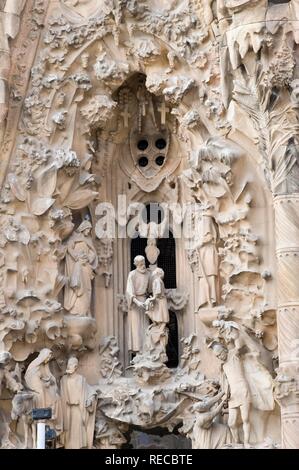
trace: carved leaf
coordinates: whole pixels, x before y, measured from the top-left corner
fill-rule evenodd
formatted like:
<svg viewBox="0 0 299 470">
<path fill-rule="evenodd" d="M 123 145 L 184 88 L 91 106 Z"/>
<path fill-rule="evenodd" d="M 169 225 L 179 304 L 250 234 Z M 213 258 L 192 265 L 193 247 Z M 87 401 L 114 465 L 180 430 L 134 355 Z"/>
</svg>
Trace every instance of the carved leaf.
<svg viewBox="0 0 299 470">
<path fill-rule="evenodd" d="M 259 147 L 263 156 L 265 175 L 270 188 L 275 192 L 279 186 L 286 178 L 291 171 L 296 161 L 295 155 L 290 152 L 286 154 L 289 143 L 293 141 L 297 143 L 298 125 L 296 113 L 290 104 L 285 104 L 280 94 L 271 93 L 271 90 L 261 85 L 262 72 L 258 69 L 255 78 L 251 78 L 247 83 L 238 80 L 235 84 L 234 95 L 240 105 L 249 115 L 257 132 Z"/>
<path fill-rule="evenodd" d="M 56 166 L 51 166 L 53 167 L 48 168 L 42 172 L 37 181 L 38 181 L 38 185 L 37 187 L 38 193 L 40 197 L 51 197 L 53 194 L 56 188 L 57 178 L 57 170 Z"/>
<path fill-rule="evenodd" d="M 30 240 L 30 232 L 26 229 L 28 228 L 22 227 L 22 230 L 20 230 L 19 235 L 19 239 L 20 243 L 21 243 L 25 245 L 29 245 L 28 244 Z"/>
<path fill-rule="evenodd" d="M 10 186 L 12 192 L 16 198 L 20 201 L 24 202 L 26 199 L 26 194 L 19 181 L 16 175 L 15 175 L 11 173 L 8 176 L 8 182 Z"/>
<path fill-rule="evenodd" d="M 64 205 L 68 207 L 73 210 L 79 210 L 89 205 L 95 198 L 98 194 L 98 192 L 93 191 L 89 189 L 81 189 L 83 190 L 78 190 L 68 196 L 64 202 Z"/>
<path fill-rule="evenodd" d="M 41 198 L 37 198 L 32 202 L 31 207 L 33 214 L 38 216 L 43 214 L 51 207 L 55 200 L 55 199 L 48 197 L 39 197 Z"/>
</svg>

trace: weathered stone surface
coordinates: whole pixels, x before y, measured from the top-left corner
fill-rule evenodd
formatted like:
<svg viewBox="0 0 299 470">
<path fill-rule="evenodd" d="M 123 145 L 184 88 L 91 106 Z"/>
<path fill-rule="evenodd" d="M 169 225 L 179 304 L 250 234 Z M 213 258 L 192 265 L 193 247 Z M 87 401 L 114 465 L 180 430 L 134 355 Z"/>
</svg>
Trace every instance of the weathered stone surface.
<svg viewBox="0 0 299 470">
<path fill-rule="evenodd" d="M 299 200 L 298 83 L 299 2 L 256 0 L 76 0 L 1 0 L 0 5 L 0 448 L 27 448 L 36 447 L 36 427 L 30 415 L 33 407 L 52 407 L 53 418 L 48 422 L 56 431 L 58 448 L 120 448 L 129 440 L 136 448 L 158 446 L 156 438 L 147 440 L 144 433 L 157 428 L 170 434 L 178 430 L 184 438 L 171 436 L 160 441 L 197 448 L 299 448 L 299 301 L 298 280 L 299 235 L 298 214 Z"/>
</svg>

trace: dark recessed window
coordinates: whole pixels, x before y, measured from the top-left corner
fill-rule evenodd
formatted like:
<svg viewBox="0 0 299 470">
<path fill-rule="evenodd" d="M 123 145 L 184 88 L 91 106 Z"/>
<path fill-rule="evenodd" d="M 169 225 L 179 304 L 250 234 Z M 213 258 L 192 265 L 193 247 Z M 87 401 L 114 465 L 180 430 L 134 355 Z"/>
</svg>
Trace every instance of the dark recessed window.
<svg viewBox="0 0 299 470">
<path fill-rule="evenodd" d="M 290 0 L 270 0 L 269 3 L 272 4 L 283 4 L 290 3 Z"/>
<path fill-rule="evenodd" d="M 170 230 L 168 238 L 161 238 L 157 240 L 157 246 L 160 250 L 160 254 L 158 258 L 158 267 L 162 268 L 165 274 L 164 280 L 165 288 L 168 289 L 173 289 L 177 287 L 176 282 L 176 245 L 175 240 Z"/>
<path fill-rule="evenodd" d="M 155 144 L 157 148 L 161 150 L 165 148 L 166 147 L 166 143 L 165 139 L 161 138 L 159 139 L 157 139 Z"/>
<path fill-rule="evenodd" d="M 140 167 L 146 167 L 148 164 L 148 158 L 144 156 L 143 156 L 139 158 L 138 163 Z"/>
<path fill-rule="evenodd" d="M 144 139 L 142 139 L 138 141 L 137 146 L 139 150 L 143 151 L 147 149 L 148 145 L 148 141 Z"/>
<path fill-rule="evenodd" d="M 164 156 L 158 156 L 155 160 L 155 161 L 158 166 L 162 166 L 164 162 L 165 158 Z"/>
<path fill-rule="evenodd" d="M 164 220 L 164 216 L 165 216 L 163 207 L 158 203 L 151 203 L 146 205 L 142 212 L 142 218 L 145 223 L 148 224 L 151 222 L 153 222 L 157 224 L 159 224 Z"/>
<path fill-rule="evenodd" d="M 178 327 L 177 318 L 175 313 L 169 310 L 169 322 L 167 326 L 169 331 L 168 338 L 168 343 L 166 349 L 166 353 L 168 358 L 168 362 L 166 364 L 168 368 L 177 368 L 179 361 L 179 348 Z"/>
</svg>

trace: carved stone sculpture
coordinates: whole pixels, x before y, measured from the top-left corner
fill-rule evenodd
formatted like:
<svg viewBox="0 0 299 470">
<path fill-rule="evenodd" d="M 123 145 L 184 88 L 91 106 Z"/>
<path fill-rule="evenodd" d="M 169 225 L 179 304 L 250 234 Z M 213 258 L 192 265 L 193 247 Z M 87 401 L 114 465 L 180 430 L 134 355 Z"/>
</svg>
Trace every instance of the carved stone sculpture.
<svg viewBox="0 0 299 470">
<path fill-rule="evenodd" d="M 32 410 L 37 407 L 37 398 L 34 392 L 25 390 L 17 393 L 14 397 L 12 401 L 12 407 L 11 416 L 12 420 L 17 421 L 22 421 L 24 428 L 24 448 L 36 448 L 36 424 L 32 417 Z"/>
<path fill-rule="evenodd" d="M 169 321 L 169 315 L 168 306 L 163 279 L 165 274 L 161 268 L 156 268 L 152 273 L 151 281 L 152 287 L 152 295 L 145 302 L 145 312 L 151 320 L 151 324 L 146 331 L 145 340 L 145 350 L 150 352 L 150 354 L 154 354 L 159 356 L 161 361 L 164 362 L 167 360 L 166 352 L 166 348 L 168 341 L 168 330 L 167 325 Z"/>
<path fill-rule="evenodd" d="M 113 421 L 106 418 L 105 417 L 100 410 L 97 410 L 95 428 L 95 447 L 99 449 L 120 449 L 127 441 L 123 433 L 127 431 L 127 424 L 117 424 Z"/>
<path fill-rule="evenodd" d="M 97 266 L 97 255 L 90 236 L 91 226 L 90 221 L 83 221 L 76 231 L 70 238 L 67 244 L 66 261 L 66 276 L 68 280 L 65 288 L 64 303 L 64 307 L 71 315 L 86 316 L 91 316 L 90 312 L 92 288 L 92 280 L 94 277 L 94 271 Z"/>
<path fill-rule="evenodd" d="M 217 240 L 217 232 L 211 209 L 204 209 L 202 215 L 202 220 L 200 224 L 200 232 L 198 235 L 198 243 L 197 248 L 198 260 L 199 294 L 199 308 L 205 305 L 212 307 L 217 304 L 218 294 L 217 277 L 218 279 L 218 257 L 216 244 Z"/>
<path fill-rule="evenodd" d="M 222 386 L 228 397 L 229 416 L 228 421 L 233 437 L 235 444 L 240 442 L 238 427 L 238 414 L 240 413 L 242 422 L 244 438 L 244 446 L 250 445 L 250 433 L 251 429 L 250 418 L 250 413 L 251 407 L 262 411 L 273 410 L 274 406 L 273 389 L 273 383 L 272 378 L 268 371 L 258 360 L 258 354 L 240 333 L 240 328 L 235 322 L 215 321 L 213 325 L 223 329 L 225 343 L 229 346 L 229 350 L 224 344 L 218 343 L 212 343 L 212 348 L 216 355 L 222 362 L 223 383 Z"/>
<path fill-rule="evenodd" d="M 17 36 L 19 29 L 20 22 L 19 18 L 25 5 L 25 0 L 19 0 L 12 2 L 6 1 L 2 2 L 0 9 L 0 49 L 1 51 L 0 56 L 1 60 L 0 75 L 0 145 L 1 147 L 4 130 L 4 122 L 7 114 L 8 106 L 8 99 L 9 93 L 8 86 L 11 61 L 10 39 Z"/>
<path fill-rule="evenodd" d="M 146 323 L 143 304 L 145 302 L 148 291 L 150 275 L 145 266 L 145 260 L 143 256 L 135 256 L 134 263 L 136 269 L 130 272 L 128 277 L 127 284 L 126 293 L 128 305 L 128 349 L 133 352 L 137 352 L 142 350 L 144 332 Z"/>
<path fill-rule="evenodd" d="M 91 448 L 93 441 L 94 425 L 96 405 L 96 392 L 91 389 L 87 383 L 85 378 L 77 372 L 78 364 L 78 359 L 73 357 L 68 360 L 66 372 L 61 381 L 61 396 L 63 409 L 65 440 L 65 448 L 70 449 Z"/>
<path fill-rule="evenodd" d="M 141 383 L 154 382 L 170 375 L 165 364 L 167 361 L 166 349 L 168 341 L 168 330 L 167 325 L 169 321 L 168 303 L 167 301 L 163 279 L 164 277 L 164 271 L 160 268 L 155 268 L 152 274 L 151 280 L 152 288 L 152 295 L 145 300 L 140 306 L 144 313 L 143 314 L 148 316 L 151 322 L 143 334 L 144 342 L 142 350 L 132 359 L 133 370 L 138 379 Z M 137 257 L 143 262 L 144 262 L 144 257 Z"/>
<path fill-rule="evenodd" d="M 2 391 L 5 387 L 12 391 L 12 392 L 16 393 L 22 390 L 23 388 L 22 384 L 21 383 L 16 381 L 12 374 L 7 367 L 9 362 L 11 359 L 11 355 L 9 352 L 3 351 L 5 352 L 0 352 L 0 398 L 2 394 Z"/>
<path fill-rule="evenodd" d="M 0 354 L 0 399 L 2 396 L 2 392 L 6 389 L 13 393 L 17 395 L 23 388 L 21 382 L 17 381 L 13 373 L 9 369 L 8 365 L 12 357 L 10 353 L 6 351 L 2 351 Z M 4 410 L 0 409 L 0 444 L 1 448 L 14 448 L 14 446 L 10 439 L 10 432 L 9 421 Z"/>
<path fill-rule="evenodd" d="M 224 377 L 228 382 L 224 385 L 224 389 L 229 395 L 229 410 L 230 412 L 228 424 L 231 430 L 235 444 L 240 442 L 239 437 L 237 419 L 238 421 L 238 412 L 240 412 L 244 435 L 244 446 L 248 446 L 250 441 L 250 424 L 249 420 L 250 404 L 250 393 L 248 384 L 246 378 L 244 371 L 243 373 L 242 364 L 240 358 L 236 355 L 236 351 L 232 350 L 230 355 L 225 347 L 221 345 L 214 345 L 213 348 L 216 355 L 223 363 L 223 369 Z"/>
<path fill-rule="evenodd" d="M 197 449 L 212 449 L 221 448 L 230 443 L 231 440 L 230 431 L 226 424 L 219 422 L 217 418 L 221 411 L 225 402 L 226 398 L 223 391 L 222 391 L 212 397 L 208 396 L 191 406 L 191 413 L 196 415 L 195 416 L 190 428 L 185 430 L 192 440 L 192 448 Z"/>
<path fill-rule="evenodd" d="M 229 429 L 226 424 L 220 423 L 215 420 L 219 414 L 224 404 L 225 398 L 219 402 L 224 392 L 222 392 L 212 398 L 207 398 L 204 402 L 193 405 L 193 410 L 196 414 L 193 432 L 193 438 L 195 442 L 193 448 L 205 449 L 212 448 L 220 448 L 229 443 L 230 439 Z M 213 404 L 215 406 L 212 410 Z"/>
<path fill-rule="evenodd" d="M 53 354 L 51 350 L 44 348 L 40 352 L 37 358 L 30 363 L 25 374 L 25 382 L 27 387 L 36 394 L 36 408 L 46 408 L 48 407 L 52 409 L 52 415 L 51 422 L 53 424 L 58 435 L 63 431 L 63 419 L 61 401 L 57 382 L 55 377 L 51 372 L 49 363 L 53 358 Z"/>
<path fill-rule="evenodd" d="M 162 323 L 167 324 L 169 321 L 169 316 L 168 307 L 165 290 L 163 279 L 164 277 L 164 272 L 161 268 L 157 268 L 153 271 L 151 280 L 152 282 L 152 296 L 146 300 L 146 312 L 150 319 L 154 323 Z"/>
<path fill-rule="evenodd" d="M 148 238 L 147 243 L 147 245 L 145 249 L 145 253 L 147 258 L 151 265 L 155 265 L 156 261 L 157 263 L 157 258 L 159 257 L 160 251 L 157 247 L 157 242 L 155 238 Z"/>
<path fill-rule="evenodd" d="M 4 351 L 0 359 L 0 448 L 34 447 L 36 426 L 31 419 L 32 407 L 51 406 L 58 447 L 120 448 L 125 444 L 138 447 L 146 432 L 147 447 L 164 446 L 165 439 L 151 437 L 156 428 L 166 429 L 171 446 L 193 447 L 206 448 L 241 447 L 270 448 L 299 448 L 299 290 L 298 286 L 299 226 L 299 100 L 298 83 L 299 1 L 235 0 L 56 0 L 0 0 L 0 351 Z M 151 213 L 152 206 L 159 207 L 157 221 Z M 89 388 L 88 383 L 93 383 L 97 398 Z M 80 432 L 74 435 L 73 421 Z"/>
<path fill-rule="evenodd" d="M 100 345 L 99 351 L 100 361 L 100 372 L 102 377 L 106 379 L 108 383 L 113 383 L 114 380 L 121 376 L 123 371 L 121 363 L 119 359 L 119 349 L 116 338 L 112 336 L 108 337 L 105 337 Z"/>
</svg>

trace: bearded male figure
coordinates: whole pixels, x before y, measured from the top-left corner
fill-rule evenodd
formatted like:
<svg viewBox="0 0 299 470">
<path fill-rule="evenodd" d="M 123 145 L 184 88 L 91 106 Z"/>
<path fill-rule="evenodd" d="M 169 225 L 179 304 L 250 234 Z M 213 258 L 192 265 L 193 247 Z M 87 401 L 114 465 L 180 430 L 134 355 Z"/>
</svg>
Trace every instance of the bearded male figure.
<svg viewBox="0 0 299 470">
<path fill-rule="evenodd" d="M 147 269 L 145 263 L 145 258 L 142 256 L 136 256 L 134 259 L 134 264 L 136 269 L 130 272 L 128 278 L 127 283 L 126 294 L 128 305 L 128 347 L 129 351 L 136 353 L 142 350 L 143 338 L 148 323 L 146 317 L 144 304 L 149 288 L 150 274 Z"/>
</svg>

